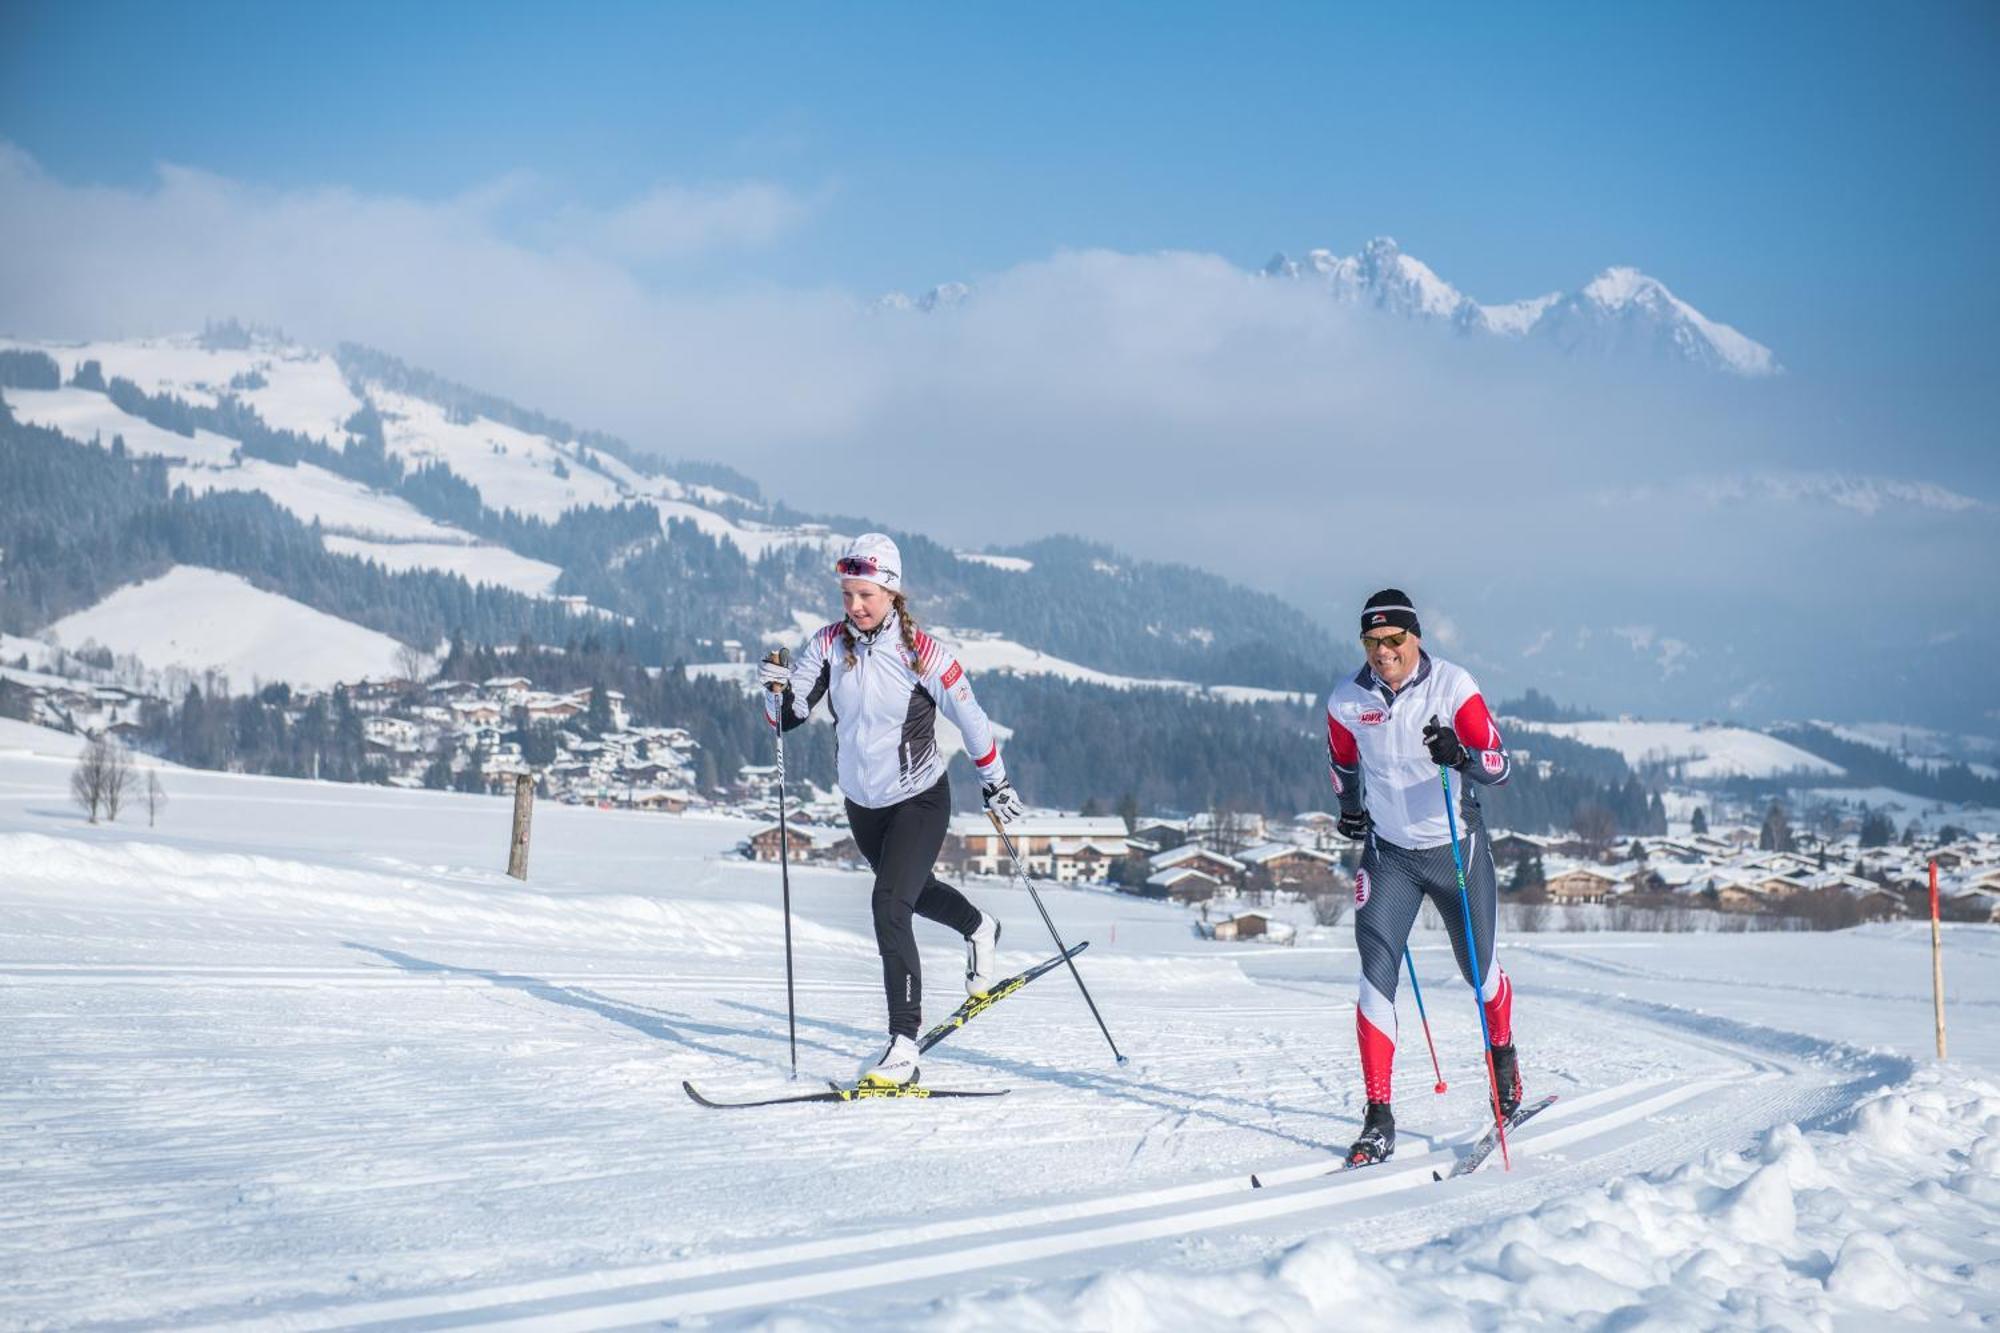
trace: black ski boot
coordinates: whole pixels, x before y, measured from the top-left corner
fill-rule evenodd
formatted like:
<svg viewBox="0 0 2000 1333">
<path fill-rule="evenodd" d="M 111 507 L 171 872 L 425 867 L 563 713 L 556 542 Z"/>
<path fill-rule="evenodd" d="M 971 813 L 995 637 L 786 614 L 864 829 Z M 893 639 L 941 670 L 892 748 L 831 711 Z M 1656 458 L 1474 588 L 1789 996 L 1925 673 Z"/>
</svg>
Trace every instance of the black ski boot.
<svg viewBox="0 0 2000 1333">
<path fill-rule="evenodd" d="M 1499 1090 L 1499 1110 L 1503 1118 L 1511 1118 L 1518 1110 L 1522 1100 L 1523 1090 L 1515 1047 L 1511 1042 L 1504 1045 L 1495 1045 L 1490 1048 L 1495 1079 Z"/>
<path fill-rule="evenodd" d="M 1395 1126 L 1390 1103 L 1370 1101 L 1367 1105 L 1363 1130 L 1350 1149 L 1346 1165 L 1351 1168 L 1379 1163 L 1392 1155 L 1395 1144 Z"/>
</svg>

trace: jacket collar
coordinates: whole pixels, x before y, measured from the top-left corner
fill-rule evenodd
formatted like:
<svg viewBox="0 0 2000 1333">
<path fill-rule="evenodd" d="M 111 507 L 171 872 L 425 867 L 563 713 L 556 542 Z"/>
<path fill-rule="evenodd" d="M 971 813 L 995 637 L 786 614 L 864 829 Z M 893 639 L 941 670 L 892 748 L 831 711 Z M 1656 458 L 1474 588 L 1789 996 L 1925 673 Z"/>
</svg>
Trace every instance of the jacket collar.
<svg viewBox="0 0 2000 1333">
<path fill-rule="evenodd" d="M 846 621 L 849 631 L 861 646 L 871 647 L 886 635 L 894 642 L 899 636 L 899 615 L 892 607 L 873 631 L 864 632 L 850 620 Z"/>
<path fill-rule="evenodd" d="M 1364 665 L 1356 677 L 1356 683 L 1373 692 L 1381 694 L 1386 701 L 1392 701 L 1399 695 L 1426 680 L 1432 672 L 1432 660 L 1426 650 L 1420 649 L 1420 664 L 1400 689 L 1392 689 L 1377 675 L 1372 666 Z"/>
</svg>

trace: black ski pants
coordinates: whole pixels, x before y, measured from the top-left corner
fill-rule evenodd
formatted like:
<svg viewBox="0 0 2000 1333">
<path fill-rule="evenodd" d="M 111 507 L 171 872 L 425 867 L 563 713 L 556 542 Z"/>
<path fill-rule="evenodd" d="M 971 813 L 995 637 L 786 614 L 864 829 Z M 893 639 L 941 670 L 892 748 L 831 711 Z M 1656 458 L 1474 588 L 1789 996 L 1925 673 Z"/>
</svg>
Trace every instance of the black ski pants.
<svg viewBox="0 0 2000 1333">
<path fill-rule="evenodd" d="M 931 789 L 894 805 L 874 810 L 848 800 L 846 807 L 854 842 L 876 873 L 871 903 L 876 937 L 882 961 L 890 1034 L 916 1038 L 921 1024 L 922 979 L 919 953 L 912 925 L 913 914 L 935 921 L 967 937 L 978 927 L 982 914 L 956 889 L 935 877 L 935 863 L 947 832 L 950 815 L 949 781 L 943 777 Z"/>
</svg>

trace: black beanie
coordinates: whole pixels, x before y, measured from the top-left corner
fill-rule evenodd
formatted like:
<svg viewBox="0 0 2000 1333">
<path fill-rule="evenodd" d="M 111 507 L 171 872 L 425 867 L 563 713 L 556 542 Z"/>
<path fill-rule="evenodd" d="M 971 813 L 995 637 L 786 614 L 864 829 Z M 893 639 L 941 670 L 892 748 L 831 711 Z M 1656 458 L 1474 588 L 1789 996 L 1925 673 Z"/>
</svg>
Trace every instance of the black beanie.
<svg viewBox="0 0 2000 1333">
<path fill-rule="evenodd" d="M 1370 631 L 1385 626 L 1393 626 L 1421 637 L 1422 633 L 1418 617 L 1409 597 L 1399 589 L 1383 589 L 1368 598 L 1361 616 L 1361 630 L 1364 635 Z"/>
</svg>

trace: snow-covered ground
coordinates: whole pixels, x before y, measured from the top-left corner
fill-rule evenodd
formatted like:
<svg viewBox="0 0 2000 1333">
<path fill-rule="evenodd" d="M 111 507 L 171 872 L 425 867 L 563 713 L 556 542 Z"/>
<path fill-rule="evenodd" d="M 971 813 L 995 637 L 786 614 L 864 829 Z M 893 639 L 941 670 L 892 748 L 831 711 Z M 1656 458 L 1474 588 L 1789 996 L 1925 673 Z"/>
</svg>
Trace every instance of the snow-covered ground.
<svg viewBox="0 0 2000 1333">
<path fill-rule="evenodd" d="M 1020 675 L 1052 675 L 1068 680 L 1116 689 L 1165 689 L 1207 694 L 1232 702 L 1270 702 L 1299 705 L 1310 703 L 1311 696 L 1304 693 L 1246 686 L 1203 686 L 1189 682 L 1162 678 L 1140 678 L 1098 670 L 987 632 L 955 630 L 933 627 L 934 635 L 949 646 L 969 673 L 1005 672 Z"/>
<path fill-rule="evenodd" d="M 261 492 L 306 523 L 317 522 L 332 532 L 411 541 L 446 542 L 472 542 L 470 534 L 428 518 L 403 498 L 375 491 L 352 480 L 309 464 L 285 466 L 253 458 L 226 467 L 182 466 L 170 470 L 170 486 L 186 486 L 197 495 L 218 490 Z"/>
<path fill-rule="evenodd" d="M 109 449 L 121 435 L 129 452 L 136 456 L 157 456 L 220 467 L 230 464 L 237 442 L 201 428 L 189 438 L 123 412 L 104 393 L 68 386 L 53 390 L 6 389 L 5 400 L 19 421 L 52 429 L 83 443 L 95 442 Z"/>
<path fill-rule="evenodd" d="M 494 545 L 429 542 L 382 542 L 342 536 L 323 537 L 327 550 L 375 562 L 392 571 L 427 569 L 460 575 L 475 584 L 493 584 L 537 597 L 551 593 L 562 572 L 560 567 Z"/>
<path fill-rule="evenodd" d="M 429 401 L 374 386 L 370 393 L 385 417 L 385 437 L 389 450 L 412 468 L 427 460 L 439 460 L 478 489 L 485 504 L 496 511 L 510 509 L 554 522 L 568 508 L 591 505 L 613 506 L 621 502 L 619 483 L 579 463 L 574 451 L 561 448 L 555 441 L 485 418 L 456 422 L 445 409 Z M 568 472 L 567 478 L 556 475 L 558 465 Z"/>
<path fill-rule="evenodd" d="M 1475 1021 L 1439 936 L 1420 932 L 1413 949 L 1451 1087 L 1436 1097 L 1414 1017 L 1404 1041 L 1398 1157 L 1366 1173 L 1326 1174 L 1359 1119 L 1349 933 L 1314 930 L 1292 949 L 1199 941 L 1184 910 L 1085 889 L 1044 893 L 1131 1065 L 1116 1068 L 1066 976 L 1053 974 L 934 1051 L 926 1083 L 1013 1090 L 1002 1100 L 706 1111 L 681 1095 L 683 1078 L 721 1095 L 789 1088 L 778 873 L 726 855 L 748 824 L 544 805 L 536 813 L 529 883 L 502 876 L 509 807 L 500 800 L 171 770 L 162 822 L 89 827 L 66 801 L 67 738 L 0 735 L 0 999 L 9 1051 L 0 1104 L 0 1326 L 621 1326 L 658 1321 L 991 1328 L 1828 1327 L 2000 1323 L 2000 931 L 1953 926 L 1946 937 L 1954 1062 L 1931 1062 L 1927 932 L 1902 925 L 1828 935 L 1522 937 L 1504 942 L 1529 1087 L 1563 1099 L 1514 1139 L 1512 1167 L 1441 1186 L 1430 1178 L 1480 1123 Z M 881 999 L 863 875 L 807 868 L 793 873 L 801 1082 L 847 1076 L 880 1035 Z M 1007 922 L 1005 961 L 1020 965 L 1047 952 L 1040 921 L 1020 888 L 980 881 L 967 890 Z M 954 938 L 920 922 L 933 1018 L 951 1004 L 961 953 Z"/>
<path fill-rule="evenodd" d="M 254 681 L 285 681 L 298 688 L 327 689 L 336 683 L 394 676 L 400 646 L 395 639 L 258 588 L 236 575 L 193 566 L 177 566 L 161 577 L 125 587 L 91 607 L 61 619 L 49 628 L 65 647 L 78 648 L 92 641 L 121 655 L 136 655 L 151 668 L 219 669 L 237 690 L 248 692 Z"/>
<path fill-rule="evenodd" d="M 1572 723 L 1515 723 L 1527 731 L 1545 731 L 1618 752 L 1631 764 L 1673 763 L 1680 765 L 1683 779 L 1694 781 L 1796 774 L 1839 776 L 1845 772 L 1841 767 L 1764 733 L 1734 726 L 1645 721 L 1595 721 Z"/>
</svg>

